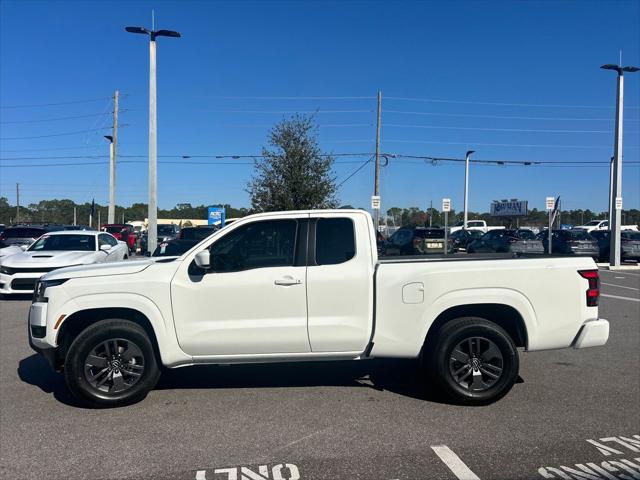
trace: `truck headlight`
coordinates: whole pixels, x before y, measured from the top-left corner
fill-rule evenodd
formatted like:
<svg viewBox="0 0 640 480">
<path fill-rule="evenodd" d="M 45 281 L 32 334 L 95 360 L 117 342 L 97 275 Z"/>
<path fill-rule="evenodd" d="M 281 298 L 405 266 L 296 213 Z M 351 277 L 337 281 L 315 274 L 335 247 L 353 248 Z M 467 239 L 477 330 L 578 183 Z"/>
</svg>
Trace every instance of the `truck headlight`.
<svg viewBox="0 0 640 480">
<path fill-rule="evenodd" d="M 39 280 L 37 281 L 34 289 L 33 302 L 46 302 L 49 300 L 45 296 L 46 290 L 47 288 L 57 286 L 62 284 L 69 279 L 60 279 L 58 280 Z"/>
</svg>

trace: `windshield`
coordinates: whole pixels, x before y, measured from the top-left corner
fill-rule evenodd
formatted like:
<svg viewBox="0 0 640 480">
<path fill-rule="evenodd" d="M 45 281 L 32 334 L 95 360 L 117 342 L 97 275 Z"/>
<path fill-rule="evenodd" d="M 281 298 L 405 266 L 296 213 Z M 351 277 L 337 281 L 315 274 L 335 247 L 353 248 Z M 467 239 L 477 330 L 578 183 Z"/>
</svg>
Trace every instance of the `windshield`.
<svg viewBox="0 0 640 480">
<path fill-rule="evenodd" d="M 215 232 L 216 230 L 212 228 L 186 228 L 181 231 L 181 238 L 191 240 L 201 240 L 206 238 Z"/>
<path fill-rule="evenodd" d="M 640 240 L 640 232 L 634 231 L 622 231 L 621 233 L 621 237 L 625 239 L 634 240 Z"/>
<path fill-rule="evenodd" d="M 593 220 L 585 224 L 585 226 L 597 226 L 602 221 L 597 220 Z"/>
<path fill-rule="evenodd" d="M 27 251 L 42 251 L 46 250 L 51 251 L 95 251 L 95 236 L 91 235 L 44 235 L 35 242 Z"/>
<path fill-rule="evenodd" d="M 425 233 L 423 237 L 424 238 L 432 239 L 435 238 L 444 238 L 444 230 L 442 229 L 430 229 L 423 232 Z"/>
<path fill-rule="evenodd" d="M 158 246 L 152 255 L 153 257 L 164 256 L 179 256 L 186 252 L 198 242 L 188 241 L 184 242 L 182 241 L 170 241 L 168 242 L 164 242 L 158 245 Z"/>
<path fill-rule="evenodd" d="M 121 233 L 123 228 L 124 227 L 118 226 L 107 226 L 102 228 L 102 231 L 105 231 L 112 234 L 117 233 Z"/>
<path fill-rule="evenodd" d="M 172 225 L 158 225 L 157 230 L 158 235 L 172 235 L 175 233 L 174 226 Z"/>
<path fill-rule="evenodd" d="M 572 231 L 567 231 L 566 235 L 572 239 L 573 240 L 593 240 L 593 237 L 588 233 L 584 231 L 578 230 L 570 230 Z"/>
</svg>

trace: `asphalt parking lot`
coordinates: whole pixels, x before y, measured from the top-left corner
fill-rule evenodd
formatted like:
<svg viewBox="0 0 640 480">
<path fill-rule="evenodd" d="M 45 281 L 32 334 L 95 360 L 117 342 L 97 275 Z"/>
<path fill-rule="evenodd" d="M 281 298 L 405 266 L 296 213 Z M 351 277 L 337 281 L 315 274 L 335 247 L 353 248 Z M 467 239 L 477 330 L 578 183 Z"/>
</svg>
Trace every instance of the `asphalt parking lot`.
<svg viewBox="0 0 640 480">
<path fill-rule="evenodd" d="M 415 368 L 411 362 L 391 361 L 184 368 L 166 373 L 157 388 L 140 404 L 119 409 L 95 410 L 79 407 L 67 392 L 62 376 L 49 371 L 45 361 L 30 351 L 25 334 L 29 299 L 0 300 L 0 478 L 13 479 L 226 479 L 234 480 L 335 479 L 533 479 L 537 478 L 588 479 L 639 479 L 640 469 L 640 271 L 602 272 L 601 316 L 611 321 L 611 338 L 605 347 L 582 350 L 562 350 L 521 354 L 521 379 L 507 397 L 493 405 L 473 408 L 442 404 L 436 393 L 417 386 Z"/>
</svg>

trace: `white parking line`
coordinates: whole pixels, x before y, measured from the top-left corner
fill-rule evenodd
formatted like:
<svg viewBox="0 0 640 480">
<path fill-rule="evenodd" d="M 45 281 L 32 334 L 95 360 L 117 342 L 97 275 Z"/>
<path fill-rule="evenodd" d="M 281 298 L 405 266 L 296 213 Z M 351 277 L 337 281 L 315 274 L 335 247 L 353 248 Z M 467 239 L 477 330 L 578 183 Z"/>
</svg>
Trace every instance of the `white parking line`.
<svg viewBox="0 0 640 480">
<path fill-rule="evenodd" d="M 617 299 L 627 300 L 636 302 L 640 302 L 640 299 L 614 295 L 604 294 L 600 294 L 600 296 L 605 297 Z"/>
<path fill-rule="evenodd" d="M 432 449 L 459 480 L 480 480 L 478 476 L 468 468 L 466 464 L 450 449 L 445 445 L 440 445 L 436 446 L 431 446 Z"/>
<path fill-rule="evenodd" d="M 640 291 L 640 289 L 636 288 L 619 285 L 602 282 L 601 283 L 602 285 L 613 286 L 619 288 L 632 290 L 636 291 Z"/>
</svg>

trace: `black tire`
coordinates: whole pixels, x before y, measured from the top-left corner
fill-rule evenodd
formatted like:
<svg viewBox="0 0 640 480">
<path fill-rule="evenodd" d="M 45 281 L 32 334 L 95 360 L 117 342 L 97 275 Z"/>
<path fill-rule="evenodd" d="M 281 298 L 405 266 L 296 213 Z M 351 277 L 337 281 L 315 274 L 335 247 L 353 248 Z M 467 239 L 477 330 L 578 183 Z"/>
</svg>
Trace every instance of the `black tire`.
<svg viewBox="0 0 640 480">
<path fill-rule="evenodd" d="M 69 389 L 78 400 L 93 407 L 117 407 L 135 403 L 143 399 L 155 386 L 160 376 L 160 372 L 152 344 L 145 330 L 139 325 L 127 320 L 117 319 L 109 319 L 96 322 L 83 331 L 74 339 L 66 355 L 64 366 L 65 379 Z"/>
<path fill-rule="evenodd" d="M 455 403 L 470 405 L 485 405 L 497 401 L 509 392 L 517 379 L 519 368 L 519 361 L 517 349 L 509 334 L 499 326 L 485 319 L 476 317 L 465 317 L 452 320 L 445 324 L 437 334 L 436 338 L 425 345 L 426 367 L 430 378 L 447 398 Z"/>
</svg>

